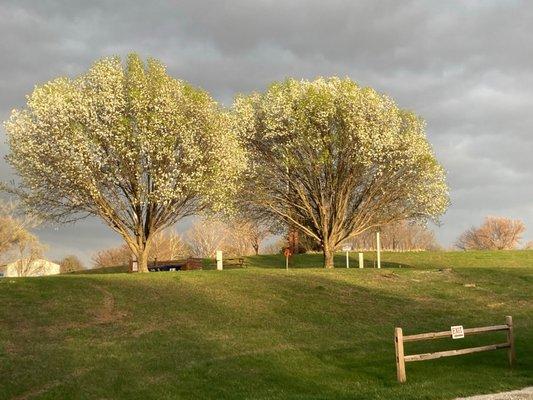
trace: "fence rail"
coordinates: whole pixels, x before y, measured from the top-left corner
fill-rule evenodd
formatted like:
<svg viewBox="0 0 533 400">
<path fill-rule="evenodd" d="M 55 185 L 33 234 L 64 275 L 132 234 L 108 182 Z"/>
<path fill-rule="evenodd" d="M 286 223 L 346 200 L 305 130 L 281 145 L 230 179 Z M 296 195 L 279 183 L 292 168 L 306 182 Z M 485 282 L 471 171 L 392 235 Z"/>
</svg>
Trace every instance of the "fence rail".
<svg viewBox="0 0 533 400">
<path fill-rule="evenodd" d="M 403 336 L 402 327 L 395 327 L 395 346 L 397 374 L 397 380 L 402 383 L 406 381 L 406 375 L 405 362 L 422 361 L 460 355 L 489 351 L 508 348 L 508 361 L 510 366 L 513 366 L 515 362 L 515 351 L 514 340 L 513 321 L 511 316 L 506 316 L 506 325 L 498 325 L 463 329 L 464 336 L 490 332 L 503 331 L 507 331 L 507 341 L 503 343 L 492 344 L 483 346 L 460 349 L 426 353 L 406 355 L 404 352 L 404 343 L 407 342 L 421 341 L 452 337 L 452 330 L 417 334 Z"/>
</svg>

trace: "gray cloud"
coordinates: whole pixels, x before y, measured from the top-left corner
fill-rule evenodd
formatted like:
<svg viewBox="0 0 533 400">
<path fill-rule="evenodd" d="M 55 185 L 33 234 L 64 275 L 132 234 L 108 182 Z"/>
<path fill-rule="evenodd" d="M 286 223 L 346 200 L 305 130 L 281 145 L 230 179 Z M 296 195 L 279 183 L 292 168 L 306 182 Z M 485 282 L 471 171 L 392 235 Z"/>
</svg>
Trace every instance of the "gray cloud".
<svg viewBox="0 0 533 400">
<path fill-rule="evenodd" d="M 115 54 L 124 55 L 131 51 L 163 60 L 172 74 L 208 90 L 224 104 L 229 104 L 236 93 L 262 89 L 270 82 L 291 76 L 301 78 L 335 75 L 345 76 L 389 94 L 403 107 L 414 110 L 426 119 L 428 135 L 440 159 L 448 170 L 453 203 L 437 233 L 444 244 L 450 244 L 465 227 L 478 223 L 488 213 L 522 218 L 533 231 L 533 177 L 530 156 L 533 146 L 533 80 L 531 39 L 533 32 L 533 4 L 525 1 L 352 1 L 348 0 L 318 1 L 125 1 L 5 1 L 0 4 L 0 119 L 7 119 L 10 109 L 24 105 L 24 97 L 36 84 L 61 75 L 74 75 L 83 71 L 98 57 Z M 52 249 L 50 254 L 57 258 L 66 252 L 82 252 L 86 258 L 93 250 L 120 241 L 100 223 L 93 221 L 74 226 L 40 230 L 40 234 Z M 14 172 L 1 162 L 0 179 L 10 178 Z M 7 148 L 3 143 L 0 152 L 5 155 Z"/>
</svg>

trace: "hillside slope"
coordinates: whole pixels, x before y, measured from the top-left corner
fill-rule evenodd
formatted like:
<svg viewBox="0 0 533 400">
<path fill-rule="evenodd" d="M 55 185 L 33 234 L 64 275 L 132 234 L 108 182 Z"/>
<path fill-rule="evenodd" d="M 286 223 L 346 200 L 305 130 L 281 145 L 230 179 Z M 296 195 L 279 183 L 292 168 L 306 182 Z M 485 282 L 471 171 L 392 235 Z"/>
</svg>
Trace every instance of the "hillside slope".
<svg viewBox="0 0 533 400">
<path fill-rule="evenodd" d="M 494 267 L 528 267 L 533 268 L 533 250 L 508 251 L 431 251 L 409 252 L 381 252 L 382 268 L 406 268 L 410 267 L 421 268 L 477 267 L 481 268 Z M 316 253 L 314 254 L 299 254 L 292 257 L 290 261 L 290 266 L 296 268 L 313 268 L 322 266 L 322 254 Z M 249 264 L 255 266 L 263 268 L 284 268 L 285 262 L 283 255 L 263 255 L 259 256 L 249 257 Z M 376 251 L 363 252 L 365 268 L 371 268 L 376 266 Z M 335 257 L 335 267 L 344 268 L 346 264 L 345 253 L 337 253 Z M 349 252 L 350 267 L 358 267 L 358 252 Z"/>
<path fill-rule="evenodd" d="M 324 270 L 313 268 L 285 270 L 250 267 L 243 270 L 154 273 L 142 275 L 116 274 L 98 274 L 0 280 L 0 399 L 228 399 L 245 398 L 278 399 L 449 399 L 460 396 L 519 388 L 533 384 L 533 304 L 531 296 L 533 267 L 496 267 L 442 269 L 428 268 Z M 518 366 L 512 370 L 507 367 L 505 350 L 406 365 L 408 382 L 401 386 L 395 382 L 393 326 L 402 326 L 407 334 L 446 329 L 457 323 L 469 327 L 504 323 L 504 315 L 513 315 L 516 326 Z M 454 341 L 448 340 L 414 344 L 406 348 L 409 352 L 462 347 L 503 340 L 500 333 Z M 256 265 L 262 264 L 259 258 L 251 261 Z"/>
</svg>

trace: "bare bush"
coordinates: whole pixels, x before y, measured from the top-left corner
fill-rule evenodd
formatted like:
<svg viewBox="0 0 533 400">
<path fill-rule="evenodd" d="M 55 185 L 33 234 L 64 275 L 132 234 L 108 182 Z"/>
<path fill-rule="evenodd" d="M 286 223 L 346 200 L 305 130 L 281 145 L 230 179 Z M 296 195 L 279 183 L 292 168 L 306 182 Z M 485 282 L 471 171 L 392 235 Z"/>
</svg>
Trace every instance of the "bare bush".
<svg viewBox="0 0 533 400">
<path fill-rule="evenodd" d="M 268 219 L 254 218 L 234 218 L 225 223 L 226 232 L 227 236 L 223 247 L 228 254 L 240 256 L 244 255 L 259 254 L 262 243 L 272 234 L 273 228 L 272 224 Z"/>
<path fill-rule="evenodd" d="M 188 256 L 190 252 L 188 246 L 180 234 L 169 230 L 165 230 L 152 236 L 149 250 L 148 261 L 151 262 L 155 260 L 172 260 Z M 132 259 L 133 254 L 129 247 L 124 245 L 101 250 L 96 253 L 92 258 L 93 263 L 96 268 L 102 268 L 128 265 Z"/>
<path fill-rule="evenodd" d="M 36 236 L 26 231 L 23 236 L 16 244 L 14 250 L 11 254 L 16 260 L 14 264 L 18 276 L 22 276 L 39 275 L 45 271 L 46 266 L 41 259 L 46 248 L 43 244 L 41 244 Z"/>
<path fill-rule="evenodd" d="M 202 219 L 195 222 L 186 234 L 186 241 L 192 255 L 199 257 L 214 257 L 217 250 L 221 250 L 227 256 L 242 256 L 254 254 L 258 254 L 262 243 L 270 234 L 270 226 L 263 221 L 240 218 L 233 218 L 228 220 L 212 219 Z"/>
<path fill-rule="evenodd" d="M 152 239 L 149 255 L 149 260 L 172 260 L 186 256 L 190 253 L 188 246 L 181 235 L 175 231 L 166 230 L 156 234 Z"/>
<path fill-rule="evenodd" d="M 83 264 L 79 258 L 75 255 L 68 255 L 65 257 L 59 262 L 61 273 L 68 273 L 83 270 L 84 268 Z"/>
<path fill-rule="evenodd" d="M 259 254 L 261 245 L 268 237 L 272 235 L 272 225 L 265 221 L 248 221 L 249 227 L 248 232 L 249 240 L 256 256 Z"/>
<path fill-rule="evenodd" d="M 4 258 L 6 257 L 6 253 L 9 253 L 26 235 L 27 231 L 18 224 L 16 220 L 9 216 L 3 215 L 0 218 L 0 255 Z"/>
<path fill-rule="evenodd" d="M 254 249 L 252 244 L 253 240 L 251 236 L 255 233 L 251 222 L 238 220 L 225 223 L 225 230 L 224 228 L 225 235 L 224 239 L 220 246 L 219 250 L 221 250 L 228 256 L 239 256 L 250 255 L 254 253 Z"/>
<path fill-rule="evenodd" d="M 18 214 L 16 205 L 13 203 L 0 203 L 0 261 L 6 263 L 16 261 L 16 268 L 18 276 L 26 276 L 38 269 L 36 262 L 43 254 L 45 247 L 39 242 L 38 238 L 28 230 L 38 225 L 38 219 L 34 216 L 30 214 Z"/>
<path fill-rule="evenodd" d="M 195 222 L 186 234 L 186 239 L 192 255 L 196 257 L 214 257 L 217 250 L 224 250 L 224 244 L 227 243 L 228 231 L 226 225 L 222 221 L 211 219 L 202 219 Z"/>
<path fill-rule="evenodd" d="M 95 268 L 102 268 L 120 266 L 128 265 L 132 257 L 132 253 L 129 247 L 125 244 L 123 245 L 98 251 L 92 258 L 93 264 Z"/>
<path fill-rule="evenodd" d="M 264 251 L 265 254 L 278 254 L 282 252 L 284 248 L 288 246 L 287 242 L 286 237 L 281 237 L 283 238 L 279 238 L 275 241 L 265 246 Z"/>
<path fill-rule="evenodd" d="M 515 220 L 508 218 L 502 217 L 488 216 L 480 227 L 472 227 L 462 233 L 456 242 L 456 247 L 463 250 L 500 250 L 515 249 L 520 241 L 522 235 L 525 230 L 525 224 L 520 220 Z"/>
<path fill-rule="evenodd" d="M 38 220 L 33 216 L 28 214 L 24 215 L 17 215 L 16 210 L 16 205 L 13 203 L 0 203 L 0 260 L 5 261 L 12 255 L 12 253 L 20 252 L 20 246 L 26 248 L 30 242 L 35 243 L 37 238 L 29 232 L 29 229 L 36 227 L 38 224 Z"/>
</svg>

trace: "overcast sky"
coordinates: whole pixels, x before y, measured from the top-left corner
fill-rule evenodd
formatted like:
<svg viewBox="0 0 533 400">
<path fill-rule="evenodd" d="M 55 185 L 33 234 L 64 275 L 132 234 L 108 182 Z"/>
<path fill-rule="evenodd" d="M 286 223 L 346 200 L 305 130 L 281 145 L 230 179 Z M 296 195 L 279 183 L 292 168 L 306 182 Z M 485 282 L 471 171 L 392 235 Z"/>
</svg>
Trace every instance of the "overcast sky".
<svg viewBox="0 0 533 400">
<path fill-rule="evenodd" d="M 0 120 L 5 120 L 13 108 L 21 107 L 34 85 L 62 75 L 74 76 L 86 70 L 96 58 L 112 55 L 124 55 L 132 51 L 162 59 L 171 74 L 208 90 L 222 103 L 229 105 L 236 93 L 262 90 L 269 82 L 290 77 L 311 79 L 320 76 L 347 76 L 365 86 L 371 86 L 392 96 L 401 107 L 413 110 L 427 120 L 427 132 L 439 159 L 447 170 L 452 203 L 436 233 L 442 245 L 449 246 L 464 229 L 481 223 L 485 215 L 500 215 L 523 219 L 528 228 L 524 239 L 533 240 L 533 1 L 358 1 L 354 0 L 284 1 L 19 1 L 0 0 Z M 50 248 L 48 256 L 54 259 L 73 252 L 87 261 L 96 249 L 119 244 L 120 238 L 93 219 L 73 226 L 43 228 L 37 233 Z M 2 159 L 7 152 L 4 129 L 0 127 L 1 147 L 0 180 L 12 179 L 13 173 Z"/>
</svg>

